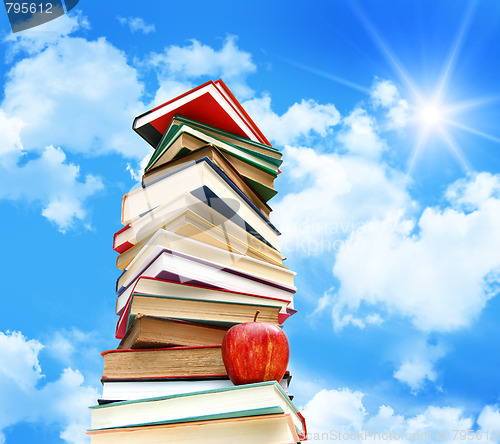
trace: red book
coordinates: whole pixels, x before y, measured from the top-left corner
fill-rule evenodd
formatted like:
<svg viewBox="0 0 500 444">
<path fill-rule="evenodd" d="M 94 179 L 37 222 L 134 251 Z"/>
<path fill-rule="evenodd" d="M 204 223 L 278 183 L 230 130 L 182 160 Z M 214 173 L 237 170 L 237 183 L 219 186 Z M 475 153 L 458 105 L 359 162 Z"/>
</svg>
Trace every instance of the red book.
<svg viewBox="0 0 500 444">
<path fill-rule="evenodd" d="M 221 79 L 214 82 L 209 81 L 147 112 L 135 118 L 133 125 L 133 129 L 152 146 L 156 148 L 166 130 L 174 116 L 179 114 L 198 121 L 246 138 L 258 142 L 272 146 Z"/>
</svg>

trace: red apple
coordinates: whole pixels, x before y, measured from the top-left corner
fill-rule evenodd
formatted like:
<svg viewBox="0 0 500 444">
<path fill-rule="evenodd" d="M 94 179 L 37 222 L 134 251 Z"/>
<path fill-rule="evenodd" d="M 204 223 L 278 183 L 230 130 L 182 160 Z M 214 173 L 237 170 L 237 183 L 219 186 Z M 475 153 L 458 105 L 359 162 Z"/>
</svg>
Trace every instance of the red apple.
<svg viewBox="0 0 500 444">
<path fill-rule="evenodd" d="M 224 336 L 222 344 L 222 358 L 229 377 L 233 384 L 238 385 L 275 380 L 280 382 L 287 368 L 289 357 L 289 345 L 286 335 L 280 327 L 270 323 L 256 322 L 257 312 L 254 322 L 249 322 L 236 325 L 230 328 Z"/>
</svg>

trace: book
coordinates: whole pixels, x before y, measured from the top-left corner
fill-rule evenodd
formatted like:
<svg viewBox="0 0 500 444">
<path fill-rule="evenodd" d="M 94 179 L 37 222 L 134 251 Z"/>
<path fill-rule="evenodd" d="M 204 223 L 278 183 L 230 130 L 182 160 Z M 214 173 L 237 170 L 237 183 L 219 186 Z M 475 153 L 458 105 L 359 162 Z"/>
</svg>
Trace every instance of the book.
<svg viewBox="0 0 500 444">
<path fill-rule="evenodd" d="M 222 153 L 216 146 L 210 145 L 206 145 L 189 152 L 165 164 L 152 168 L 143 174 L 142 183 L 144 185 L 186 164 L 203 157 L 207 157 L 223 171 L 255 204 L 259 208 L 264 207 L 263 213 L 271 211 L 259 201 L 266 203 L 268 201 L 278 193 L 274 188 L 274 182 L 275 176 L 253 167 L 248 164 L 241 165 L 240 161 Z M 187 139 L 192 136 L 184 135 L 182 140 L 185 144 Z M 244 177 L 241 173 L 245 173 Z M 234 165 L 238 166 L 239 170 Z"/>
<path fill-rule="evenodd" d="M 187 422 L 195 420 L 202 420 L 204 416 L 209 415 L 211 419 L 216 419 L 216 415 L 226 415 L 238 412 L 245 412 L 242 416 L 283 413 L 291 415 L 294 426 L 299 435 L 306 434 L 306 428 L 305 421 L 278 382 L 274 381 L 264 382 L 184 394 L 128 401 L 99 405 L 91 407 L 91 426 L 93 430 L 98 429 L 119 427 L 136 426 L 140 424 L 171 421 L 180 422 Z M 131 351 L 123 353 L 119 352 L 106 355 L 127 354 L 138 355 L 138 352 Z"/>
<path fill-rule="evenodd" d="M 164 229 L 159 229 L 150 239 L 122 273 L 117 280 L 117 288 L 128 285 L 126 284 L 143 264 L 150 262 L 149 257 L 155 257 L 165 250 L 169 250 L 183 253 L 213 262 L 222 268 L 227 267 L 257 276 L 264 279 L 269 279 L 282 284 L 293 286 L 295 273 L 287 268 L 281 267 L 228 250 L 212 246 L 188 237 L 186 237 Z"/>
<path fill-rule="evenodd" d="M 183 225 L 175 224 L 176 220 L 188 211 L 193 213 L 215 225 L 221 227 L 226 231 L 231 230 L 241 233 L 241 229 L 245 227 L 230 220 L 217 209 L 223 210 L 224 201 L 216 205 L 217 210 L 188 192 L 184 192 L 172 199 L 160 205 L 142 216 L 114 234 L 113 239 L 113 249 L 118 252 L 122 253 L 147 237 L 155 233 L 160 228 L 174 225 L 179 228 Z M 237 207 L 238 202 L 229 202 L 230 207 Z M 241 220 L 236 219 L 238 223 Z"/>
<path fill-rule="evenodd" d="M 166 130 L 158 146 L 161 146 L 163 141 L 170 138 L 179 125 L 185 124 L 197 129 L 201 130 L 206 133 L 216 137 L 224 141 L 265 154 L 280 159 L 282 158 L 282 154 L 280 150 L 275 147 L 248 139 L 204 123 L 181 115 L 174 116 Z"/>
<path fill-rule="evenodd" d="M 235 444 L 253 444 L 257 443 L 276 444 L 296 444 L 301 439 L 296 431 L 291 415 L 283 414 L 275 414 L 247 417 L 243 416 L 239 417 L 235 416 L 210 420 L 179 423 L 168 423 L 151 425 L 147 424 L 135 427 L 122 427 L 107 429 L 90 430 L 86 432 L 89 436 L 92 444 L 132 444 L 143 443 L 158 444 L 162 443 L 179 444 Z"/>
<path fill-rule="evenodd" d="M 278 173 L 279 166 L 282 164 L 282 160 L 257 151 L 239 146 L 222 140 L 206 133 L 201 130 L 193 128 L 185 124 L 178 126 L 169 138 L 162 140 L 155 151 L 145 169 L 146 172 L 153 168 L 169 162 L 176 158 L 207 145 L 212 145 L 217 147 L 222 151 L 225 156 L 229 155 L 249 164 L 276 177 Z"/>
<path fill-rule="evenodd" d="M 142 314 L 190 321 L 199 323 L 204 322 L 208 324 L 229 327 L 241 323 L 253 321 L 254 317 L 259 312 L 259 321 L 275 324 L 279 324 L 279 318 L 280 306 L 271 306 L 255 304 L 249 304 L 234 302 L 226 302 L 210 300 L 202 300 L 164 296 L 157 296 L 138 294 L 132 294 L 127 312 L 128 313 L 126 330 L 129 329 L 136 315 L 140 313 Z"/>
<path fill-rule="evenodd" d="M 172 346 L 192 346 L 221 345 L 224 336 L 227 331 L 227 328 L 163 317 L 151 316 L 140 313 L 138 313 L 117 348 L 122 349 L 157 348 L 162 348 Z"/>
<path fill-rule="evenodd" d="M 175 378 L 128 380 L 126 379 L 102 379 L 102 397 L 97 401 L 101 404 L 112 402 L 140 399 L 162 396 L 168 396 L 207 390 L 220 389 L 234 386 L 227 375 L 218 377 L 179 377 Z M 284 391 L 288 394 L 291 377 L 290 372 L 287 371 L 280 383 Z"/>
<path fill-rule="evenodd" d="M 216 263 L 193 256 L 166 249 L 162 249 L 156 257 L 152 255 L 148 256 L 148 260 L 141 263 L 141 265 L 117 291 L 118 298 L 117 309 L 118 314 L 126 304 L 133 290 L 136 280 L 142 276 L 192 284 L 239 292 L 245 292 L 282 300 L 291 300 L 296 291 L 296 287 L 279 283 L 269 279 L 264 279 L 249 273 L 244 273 L 231 267 L 222 267 Z"/>
<path fill-rule="evenodd" d="M 262 306 L 274 308 L 279 307 L 278 318 L 278 323 L 281 324 L 290 316 L 297 312 L 293 308 L 293 299 L 291 295 L 288 299 L 280 299 L 267 297 L 259 295 L 213 288 L 152 278 L 140 276 L 131 291 L 131 295 L 150 297 L 171 297 L 185 299 L 194 299 L 200 301 L 217 301 L 223 303 L 236 303 L 245 304 L 251 306 Z M 127 325 L 129 316 L 132 297 L 130 297 L 122 309 L 117 310 L 119 317 L 117 324 L 115 335 L 116 339 L 122 339 L 127 329 Z"/>
<path fill-rule="evenodd" d="M 156 148 L 173 117 L 178 114 L 200 121 L 251 140 L 263 143 L 270 146 L 270 143 L 223 82 L 219 78 L 216 82 L 209 81 L 157 107 L 135 118 L 132 126 L 135 131 L 152 146 Z"/>
<path fill-rule="evenodd" d="M 120 378 L 136 379 L 145 378 L 161 378 L 185 376 L 223 376 L 227 374 L 222 359 L 220 346 L 214 345 L 206 346 L 185 346 L 162 348 L 132 349 L 124 349 L 108 350 L 101 353 L 104 359 L 103 379 L 111 378 L 115 379 Z"/>
<path fill-rule="evenodd" d="M 117 259 L 117 267 L 123 270 L 133 259 L 155 233 L 162 228 L 216 247 L 236 252 L 283 267 L 282 262 L 285 258 L 280 252 L 247 230 L 248 226 L 239 224 L 238 218 L 228 218 L 211 207 L 214 206 L 222 210 L 223 202 L 217 203 L 211 200 L 211 206 L 201 201 L 189 193 L 178 197 L 181 209 L 177 211 L 170 211 L 169 205 L 161 206 L 145 215 L 135 222 L 114 234 L 113 247 L 117 252 L 121 252 Z"/>
<path fill-rule="evenodd" d="M 266 217 L 230 180 L 210 159 L 204 157 L 167 174 L 156 180 L 133 190 L 124 195 L 122 206 L 122 224 L 126 226 L 151 210 L 173 199 L 184 192 L 188 191 L 200 200 L 212 206 L 212 199 L 216 198 L 215 204 L 222 204 L 223 208 L 215 208 L 219 212 L 245 226 L 247 230 L 260 239 L 264 240 L 279 251 L 278 237 L 280 233 Z M 235 208 L 230 208 L 231 203 Z"/>
</svg>

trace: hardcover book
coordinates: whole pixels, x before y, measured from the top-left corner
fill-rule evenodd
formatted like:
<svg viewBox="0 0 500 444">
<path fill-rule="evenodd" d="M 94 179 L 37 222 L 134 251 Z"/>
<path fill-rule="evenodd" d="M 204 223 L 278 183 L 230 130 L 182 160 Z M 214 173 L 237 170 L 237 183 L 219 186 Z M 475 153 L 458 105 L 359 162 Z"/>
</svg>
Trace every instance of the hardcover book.
<svg viewBox="0 0 500 444">
<path fill-rule="evenodd" d="M 185 124 L 178 126 L 168 139 L 162 140 L 145 169 L 146 172 L 151 169 L 166 163 L 182 155 L 208 145 L 216 146 L 226 155 L 228 154 L 241 160 L 276 177 L 278 173 L 278 168 L 282 164 L 282 160 L 269 155 L 230 143 L 208 134 L 201 130 L 193 128 Z M 182 138 L 185 138 L 187 143 L 182 143 Z"/>
<path fill-rule="evenodd" d="M 139 380 L 133 379 L 102 379 L 102 395 L 98 402 L 101 404 L 111 402 L 166 396 L 209 390 L 228 388 L 234 386 L 227 375 L 218 377 L 182 377 L 157 379 L 145 378 Z M 290 373 L 287 371 L 280 382 L 281 388 L 288 394 L 291 377 Z"/>
<path fill-rule="evenodd" d="M 237 216 L 242 219 L 242 223 L 249 227 L 247 231 L 251 229 L 275 248 L 279 249 L 278 237 L 280 233 L 269 220 L 229 179 L 211 160 L 206 157 L 178 169 L 148 184 L 131 191 L 123 196 L 122 211 L 122 223 L 126 226 L 157 207 L 173 199 L 184 192 L 188 191 L 203 202 L 209 203 L 213 197 L 217 198 L 216 204 L 225 199 L 238 203 L 238 208 L 226 216 L 231 219 Z M 219 212 L 228 211 L 228 209 L 223 209 Z"/>
<path fill-rule="evenodd" d="M 172 119 L 175 115 L 180 114 L 238 135 L 267 145 L 271 145 L 222 80 L 209 81 L 147 112 L 135 118 L 132 128 L 151 145 L 156 148 Z"/>
<path fill-rule="evenodd" d="M 136 231 L 131 227 L 127 227 L 116 236 L 116 242 L 127 247 L 117 258 L 116 264 L 119 269 L 124 270 L 151 239 L 158 229 L 167 228 L 171 231 L 188 238 L 225 250 L 241 254 L 284 268 L 281 262 L 285 259 L 281 253 L 251 234 L 242 227 L 231 220 L 225 218 L 209 206 L 198 200 L 198 204 L 195 208 L 191 206 L 174 219 L 163 225 L 160 217 L 151 217 L 151 226 Z M 209 220 L 199 216 L 200 210 L 202 205 L 212 212 Z M 169 245 L 158 244 L 165 247 Z M 188 195 L 197 200 L 193 195 Z M 121 236 L 119 242 L 117 236 Z"/>
<path fill-rule="evenodd" d="M 154 180 L 176 169 L 193 161 L 206 157 L 210 158 L 215 165 L 217 165 L 264 214 L 269 214 L 270 209 L 265 203 L 278 193 L 274 188 L 274 182 L 275 176 L 255 167 L 236 158 L 225 155 L 217 146 L 211 145 L 203 145 L 196 139 L 191 142 L 192 137 L 188 135 L 184 135 L 177 141 L 184 146 L 187 145 L 191 148 L 185 152 L 182 156 L 179 156 L 165 164 L 162 164 L 151 169 L 144 173 L 142 180 L 143 186 Z"/>
<path fill-rule="evenodd" d="M 199 121 L 180 115 L 176 115 L 171 121 L 158 146 L 161 146 L 162 142 L 169 139 L 179 125 L 185 124 L 218 138 L 224 141 L 262 153 L 280 159 L 282 158 L 282 154 L 280 150 L 272 146 L 251 140 L 210 125 L 204 122 Z"/>
<path fill-rule="evenodd" d="M 264 414 L 270 414 L 283 413 L 291 415 L 294 426 L 299 435 L 306 435 L 305 421 L 282 388 L 276 381 L 265 382 L 197 392 L 187 394 L 120 402 L 91 407 L 91 425 L 92 429 L 134 426 L 147 423 L 174 421 L 179 422 L 184 422 L 195 419 L 200 420 L 210 412 L 208 416 L 240 412 L 245 412 L 244 416 L 256 416 Z M 124 354 L 139 354 L 132 351 Z M 122 352 L 106 354 L 115 355 Z"/>
<path fill-rule="evenodd" d="M 212 246 L 188 237 L 186 237 L 164 229 L 159 229 L 149 240 L 118 278 L 116 287 L 119 288 L 126 285 L 143 265 L 150 262 L 150 258 L 158 256 L 164 249 L 186 254 L 216 263 L 221 269 L 226 267 L 259 277 L 263 279 L 268 279 L 283 284 L 293 286 L 295 273 L 287 268 L 281 267 L 228 250 Z"/>
<path fill-rule="evenodd" d="M 278 323 L 281 324 L 290 316 L 296 312 L 293 308 L 293 297 L 291 296 L 287 299 L 280 299 L 267 297 L 260 295 L 238 292 L 215 288 L 152 278 L 140 276 L 131 291 L 131 295 L 150 297 L 158 297 L 188 299 L 192 299 L 200 301 L 217 301 L 223 303 L 235 303 L 244 304 L 248 306 L 262 306 L 275 308 L 278 307 Z M 126 332 L 132 298 L 130 297 L 124 307 L 118 311 L 120 316 L 117 323 L 116 334 L 116 338 L 121 339 Z M 252 319 L 256 311 L 252 310 Z"/>
<path fill-rule="evenodd" d="M 86 432 L 90 437 L 92 444 L 130 444 L 145 443 L 158 444 L 162 443 L 179 444 L 235 444 L 253 444 L 257 443 L 276 444 L 296 444 L 300 438 L 296 431 L 291 415 L 281 414 L 244 417 L 245 411 L 235 414 L 216 415 L 212 420 L 195 421 L 193 417 L 190 422 L 147 423 L 134 427 L 123 427 L 93 430 Z"/>
<path fill-rule="evenodd" d="M 122 349 L 161 348 L 172 346 L 192 346 L 221 345 L 223 338 L 228 329 L 221 327 L 206 324 L 202 324 L 170 318 L 151 316 L 145 314 L 139 313 L 134 318 L 126 333 L 117 348 Z"/>
<path fill-rule="evenodd" d="M 246 292 L 283 300 L 291 300 L 296 291 L 296 287 L 279 283 L 268 279 L 263 279 L 253 274 L 241 272 L 230 267 L 222 267 L 216 263 L 193 256 L 167 249 L 163 249 L 157 256 L 151 256 L 145 261 L 141 265 L 124 284 L 121 288 L 117 288 L 118 300 L 117 313 L 125 306 L 132 292 L 136 280 L 141 276 L 167 280 L 239 292 Z"/>
<path fill-rule="evenodd" d="M 188 346 L 163 348 L 107 350 L 101 353 L 104 359 L 103 379 L 111 378 L 115 379 L 122 378 L 134 379 L 147 378 L 163 378 L 185 376 L 223 376 L 227 374 L 222 359 L 220 346 L 213 345 L 209 346 Z"/>
</svg>

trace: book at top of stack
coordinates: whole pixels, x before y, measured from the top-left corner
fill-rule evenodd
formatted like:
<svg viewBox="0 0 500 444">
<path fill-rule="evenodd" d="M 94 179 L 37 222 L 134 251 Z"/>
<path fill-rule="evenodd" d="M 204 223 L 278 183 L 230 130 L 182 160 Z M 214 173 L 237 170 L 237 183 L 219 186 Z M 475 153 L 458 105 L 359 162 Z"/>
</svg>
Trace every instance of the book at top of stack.
<svg viewBox="0 0 500 444">
<path fill-rule="evenodd" d="M 230 326 L 254 320 L 257 312 L 260 321 L 280 325 L 293 313 L 294 272 L 285 267 L 279 245 L 279 231 L 270 220 L 271 208 L 268 203 L 276 194 L 274 180 L 280 172 L 282 155 L 267 139 L 222 81 L 208 82 L 139 116 L 134 120 L 133 129 L 154 148 L 140 184 L 123 196 L 121 221 L 124 227 L 113 235 L 113 248 L 119 255 L 115 264 L 122 271 L 116 282 L 116 338 L 120 340 L 117 349 L 104 351 L 103 395 L 92 414 L 92 429 L 89 433 L 92 443 L 155 442 L 296 442 L 305 436 L 305 422 L 292 403 L 288 388 L 291 377 L 287 371 L 282 381 L 236 386 L 229 380 L 222 358 L 221 343 Z"/>
</svg>

